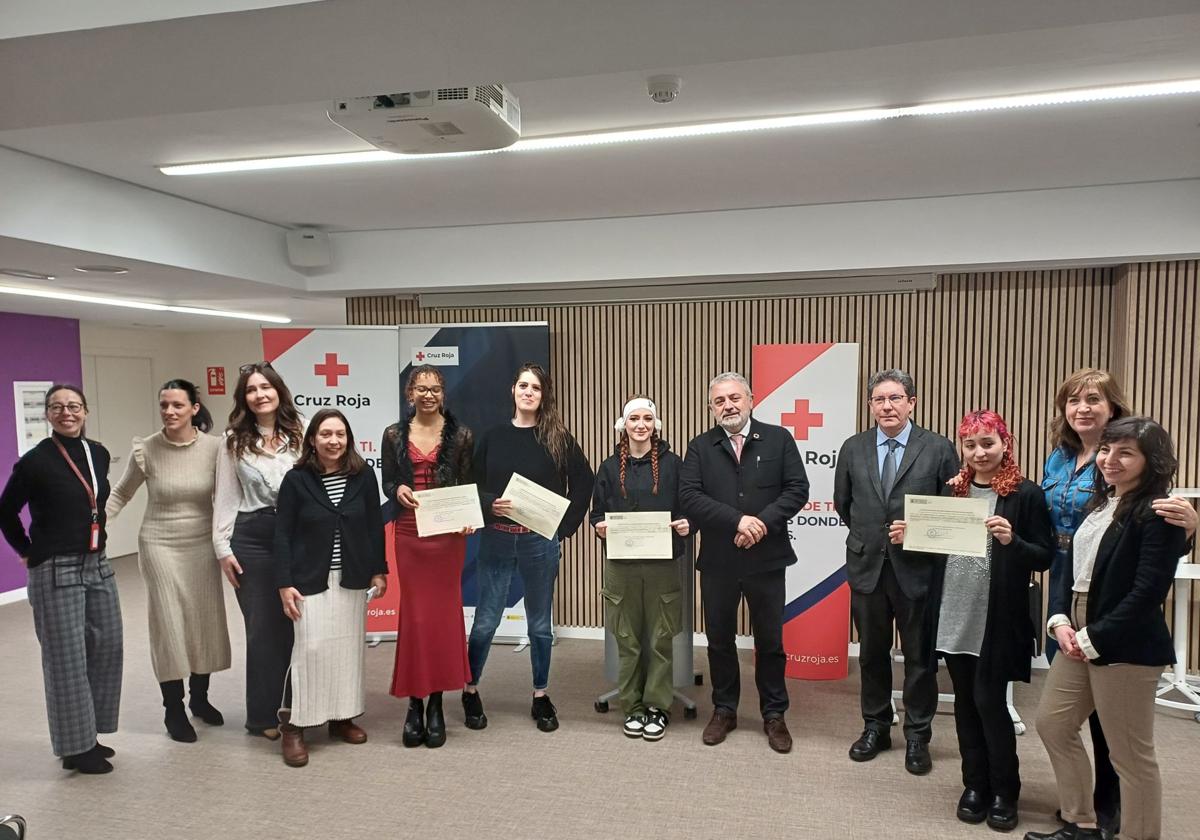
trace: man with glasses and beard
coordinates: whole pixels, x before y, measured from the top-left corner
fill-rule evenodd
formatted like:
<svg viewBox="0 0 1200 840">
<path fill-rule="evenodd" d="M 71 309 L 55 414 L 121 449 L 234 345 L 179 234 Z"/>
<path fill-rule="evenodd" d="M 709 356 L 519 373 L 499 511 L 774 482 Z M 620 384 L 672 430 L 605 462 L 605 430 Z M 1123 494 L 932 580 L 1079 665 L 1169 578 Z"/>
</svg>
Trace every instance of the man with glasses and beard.
<svg viewBox="0 0 1200 840">
<path fill-rule="evenodd" d="M 851 610 L 860 643 L 861 703 L 865 730 L 849 749 L 850 758 L 863 763 L 890 747 L 893 623 L 898 630 L 904 657 L 905 769 L 920 776 L 932 769 L 928 746 L 938 699 L 929 601 L 938 568 L 944 558 L 929 554 L 907 552 L 889 541 L 888 530 L 891 522 L 904 519 L 904 495 L 951 495 L 947 482 L 959 472 L 959 462 L 953 443 L 910 422 L 917 399 L 913 378 L 900 369 L 875 372 L 868 382 L 867 396 L 875 427 L 847 439 L 840 449 L 835 474 L 834 506 L 848 527 L 846 565 L 851 594 Z"/>
<path fill-rule="evenodd" d="M 748 604 L 755 645 L 755 677 L 768 745 L 777 752 L 787 753 L 793 744 L 783 716 L 790 704 L 785 679 L 786 658 L 782 636 L 786 567 L 796 562 L 787 526 L 808 500 L 809 481 L 791 432 L 752 418 L 753 397 L 746 379 L 732 371 L 716 376 L 709 385 L 709 406 L 718 425 L 689 442 L 680 477 L 679 501 L 684 514 L 702 533 L 698 563 L 705 614 L 714 713 L 702 736 L 705 745 L 719 745 L 737 725 L 737 707 L 740 694 L 740 667 L 735 642 L 738 609 L 743 596 Z"/>
</svg>

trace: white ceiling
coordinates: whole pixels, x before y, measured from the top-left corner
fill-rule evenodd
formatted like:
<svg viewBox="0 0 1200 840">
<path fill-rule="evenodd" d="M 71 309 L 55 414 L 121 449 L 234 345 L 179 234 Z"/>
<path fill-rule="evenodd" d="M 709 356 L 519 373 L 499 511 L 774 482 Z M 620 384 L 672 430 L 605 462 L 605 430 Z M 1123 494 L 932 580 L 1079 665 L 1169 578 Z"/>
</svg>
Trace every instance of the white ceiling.
<svg viewBox="0 0 1200 840">
<path fill-rule="evenodd" d="M 366 146 L 325 119 L 327 102 L 335 97 L 481 81 L 504 81 L 520 96 L 525 136 L 684 122 L 866 107 L 1108 84 L 1200 77 L 1200 0 L 1012 0 L 1002 3 L 965 3 L 960 0 L 744 0 L 740 3 L 495 0 L 340 0 L 292 5 L 195 0 L 171 12 L 201 16 L 146 22 L 147 3 L 113 3 L 109 27 L 0 40 L 0 78 L 12 79 L 10 104 L 0 111 L 0 145 L 285 227 L 306 223 L 335 231 L 389 230 L 648 215 L 940 196 L 1200 178 L 1200 96 L 1189 96 L 532 153 L 200 177 L 165 177 L 154 168 L 166 163 L 353 150 Z M 649 102 L 643 79 L 654 72 L 676 72 L 685 79 L 681 98 L 667 106 Z M 16 259 L 0 239 L 0 266 Z M 103 24 L 88 16 L 78 28 Z"/>
</svg>

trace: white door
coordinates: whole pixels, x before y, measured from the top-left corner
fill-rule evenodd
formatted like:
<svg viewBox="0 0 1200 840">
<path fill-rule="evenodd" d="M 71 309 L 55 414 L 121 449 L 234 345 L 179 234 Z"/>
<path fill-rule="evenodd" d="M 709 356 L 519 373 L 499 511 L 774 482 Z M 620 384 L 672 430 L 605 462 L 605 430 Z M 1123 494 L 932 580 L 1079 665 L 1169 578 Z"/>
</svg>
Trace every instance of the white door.
<svg viewBox="0 0 1200 840">
<path fill-rule="evenodd" d="M 104 444 L 112 456 L 109 479 L 114 486 L 126 468 L 133 436 L 147 436 L 158 428 L 157 398 L 152 377 L 151 358 L 104 356 L 84 356 L 85 384 L 90 410 L 87 426 L 87 436 Z M 143 486 L 114 522 L 110 522 L 107 528 L 107 554 L 112 558 L 137 552 L 137 538 L 146 504 L 146 490 Z"/>
</svg>

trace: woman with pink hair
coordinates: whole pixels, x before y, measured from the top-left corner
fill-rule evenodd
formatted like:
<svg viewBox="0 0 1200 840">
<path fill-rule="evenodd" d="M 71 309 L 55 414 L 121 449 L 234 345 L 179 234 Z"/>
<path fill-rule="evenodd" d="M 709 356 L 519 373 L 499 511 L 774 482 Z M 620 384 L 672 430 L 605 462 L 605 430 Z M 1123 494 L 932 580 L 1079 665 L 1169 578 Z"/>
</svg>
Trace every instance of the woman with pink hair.
<svg viewBox="0 0 1200 840">
<path fill-rule="evenodd" d="M 987 822 L 992 829 L 1007 831 L 1017 826 L 1020 780 L 1014 728 L 1007 709 L 1007 684 L 1012 680 L 1029 681 L 1036 634 L 1028 606 L 1028 588 L 1031 574 L 1049 568 L 1056 543 L 1042 488 L 1023 476 L 1013 454 L 1013 438 L 1000 414 L 982 409 L 964 415 L 957 431 L 964 465 L 954 485 L 954 496 L 985 499 L 989 509 L 987 551 L 984 557 L 949 555 L 946 560 L 934 639 L 953 681 L 956 725 L 961 756 L 964 790 L 957 807 L 958 819 L 971 823 Z M 904 522 L 896 522 L 891 529 L 892 542 L 903 542 Z"/>
</svg>

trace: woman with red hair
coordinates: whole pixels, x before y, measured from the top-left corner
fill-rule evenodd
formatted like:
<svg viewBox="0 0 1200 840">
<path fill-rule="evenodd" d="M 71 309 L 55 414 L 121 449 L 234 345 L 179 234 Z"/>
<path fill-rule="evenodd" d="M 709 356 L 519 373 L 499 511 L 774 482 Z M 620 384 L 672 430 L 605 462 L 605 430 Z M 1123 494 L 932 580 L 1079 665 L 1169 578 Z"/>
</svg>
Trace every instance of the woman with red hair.
<svg viewBox="0 0 1200 840">
<path fill-rule="evenodd" d="M 1055 537 L 1042 489 L 1023 476 L 1013 454 L 1013 439 L 1002 417 L 992 410 L 981 410 L 966 414 L 957 429 L 964 464 L 957 480 L 953 482 L 955 496 L 986 499 L 989 511 L 987 551 L 985 557 L 947 556 L 935 640 L 953 681 L 956 727 L 961 755 L 964 790 L 957 807 L 957 818 L 968 823 L 987 822 L 992 829 L 1007 831 L 1017 826 L 1020 783 L 1015 734 L 1007 707 L 1007 684 L 1011 681 L 1029 682 L 1036 635 L 1028 606 L 1028 589 L 1031 573 L 1048 569 L 1054 553 Z M 897 522 L 891 528 L 892 542 L 902 543 L 905 523 Z"/>
</svg>

